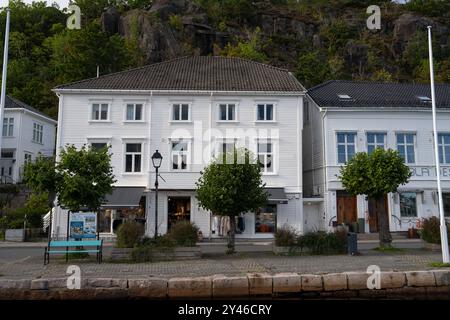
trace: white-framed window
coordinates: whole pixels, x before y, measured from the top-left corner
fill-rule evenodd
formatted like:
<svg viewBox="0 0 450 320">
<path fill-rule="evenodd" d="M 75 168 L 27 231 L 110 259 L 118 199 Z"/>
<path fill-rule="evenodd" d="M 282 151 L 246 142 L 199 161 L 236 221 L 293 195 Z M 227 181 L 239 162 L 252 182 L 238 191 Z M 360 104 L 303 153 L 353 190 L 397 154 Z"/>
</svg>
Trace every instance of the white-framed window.
<svg viewBox="0 0 450 320">
<path fill-rule="evenodd" d="M 32 154 L 28 152 L 25 152 L 24 155 L 24 163 L 27 164 L 32 162 Z"/>
<path fill-rule="evenodd" d="M 258 141 L 257 148 L 257 156 L 260 167 L 262 173 L 274 173 L 274 152 L 273 147 L 274 147 L 273 143 L 269 140 L 265 141 Z"/>
<path fill-rule="evenodd" d="M 405 163 L 410 164 L 415 163 L 415 133 L 398 133 L 396 134 L 397 146 L 397 150 L 403 159 Z"/>
<path fill-rule="evenodd" d="M 142 143 L 126 143 L 125 146 L 125 172 L 128 173 L 138 173 L 142 172 Z"/>
<path fill-rule="evenodd" d="M 275 107 L 273 103 L 258 103 L 256 107 L 256 117 L 257 121 L 274 121 L 275 117 L 274 116 L 275 111 Z"/>
<path fill-rule="evenodd" d="M 100 150 L 108 147 L 108 143 L 106 142 L 102 142 L 94 141 L 96 142 L 91 142 L 90 144 L 92 148 L 92 149 L 96 150 Z"/>
<path fill-rule="evenodd" d="M 386 133 L 380 132 L 368 132 L 367 135 L 367 150 L 368 154 L 371 154 L 376 148 L 380 148 L 385 149 L 386 135 Z"/>
<path fill-rule="evenodd" d="M 417 217 L 417 194 L 414 192 L 401 192 L 400 195 L 400 216 L 405 218 L 410 217 Z"/>
<path fill-rule="evenodd" d="M 14 133 L 14 118 L 10 117 L 5 117 L 3 120 L 3 129 L 2 133 L 3 137 L 12 137 Z"/>
<path fill-rule="evenodd" d="M 439 132 L 438 137 L 439 158 L 440 163 L 443 164 L 450 164 L 450 133 L 440 133 Z"/>
<path fill-rule="evenodd" d="M 126 107 L 125 121 L 143 121 L 143 104 L 141 103 L 128 103 L 127 102 Z"/>
<path fill-rule="evenodd" d="M 171 141 L 171 169 L 175 171 L 188 170 L 189 162 L 189 141 L 183 140 L 173 140 L 175 141 Z"/>
<path fill-rule="evenodd" d="M 186 122 L 190 121 L 190 104 L 188 103 L 176 103 L 172 104 L 172 116 L 171 120 L 175 122 L 180 121 Z"/>
<path fill-rule="evenodd" d="M 237 121 L 237 117 L 236 112 L 237 108 L 235 103 L 220 103 L 218 106 L 218 121 Z"/>
<path fill-rule="evenodd" d="M 4 150 L 2 150 L 1 153 L 1 159 L 13 159 L 14 157 L 14 151 Z"/>
<path fill-rule="evenodd" d="M 91 117 L 91 121 L 109 121 L 109 104 L 107 103 L 92 103 Z"/>
<path fill-rule="evenodd" d="M 43 138 L 43 125 L 35 122 L 34 124 L 33 122 L 33 136 L 32 140 L 33 142 L 42 144 Z"/>
<path fill-rule="evenodd" d="M 351 159 L 352 159 L 355 154 L 356 150 L 356 133 L 354 132 L 339 132 L 335 135 L 337 135 L 337 156 L 338 162 L 339 164 L 343 164 L 347 162 Z"/>
</svg>

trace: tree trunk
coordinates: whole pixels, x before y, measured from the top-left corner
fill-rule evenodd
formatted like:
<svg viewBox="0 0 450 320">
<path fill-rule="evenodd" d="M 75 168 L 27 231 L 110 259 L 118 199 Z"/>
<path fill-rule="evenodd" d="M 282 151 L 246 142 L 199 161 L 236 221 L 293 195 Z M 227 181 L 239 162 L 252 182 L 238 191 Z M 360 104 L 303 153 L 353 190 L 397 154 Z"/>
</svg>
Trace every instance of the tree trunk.
<svg viewBox="0 0 450 320">
<path fill-rule="evenodd" d="M 377 213 L 378 217 L 377 216 L 378 220 L 379 238 L 380 246 L 382 248 L 391 247 L 392 239 L 392 237 L 389 229 L 388 214 L 388 213 L 383 210 L 381 213 L 379 209 Z M 383 199 L 383 204 L 384 202 L 384 196 L 380 199 Z M 379 200 L 378 198 L 377 201 Z"/>
<path fill-rule="evenodd" d="M 236 225 L 235 216 L 230 216 L 230 228 L 228 236 L 228 247 L 227 254 L 231 254 L 235 253 L 235 235 Z"/>
</svg>

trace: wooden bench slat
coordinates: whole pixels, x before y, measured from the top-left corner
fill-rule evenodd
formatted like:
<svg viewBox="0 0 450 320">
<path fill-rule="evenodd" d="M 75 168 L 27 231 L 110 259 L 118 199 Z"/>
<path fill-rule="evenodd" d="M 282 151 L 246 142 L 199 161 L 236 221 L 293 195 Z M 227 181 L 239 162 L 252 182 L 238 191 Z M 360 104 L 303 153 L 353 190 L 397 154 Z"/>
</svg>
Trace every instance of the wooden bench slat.
<svg viewBox="0 0 450 320">
<path fill-rule="evenodd" d="M 102 245 L 102 241 L 100 240 L 96 240 L 98 241 L 54 241 L 50 242 L 50 247 L 69 247 L 88 246 L 100 246 Z"/>
<path fill-rule="evenodd" d="M 67 251 L 63 250 L 51 250 L 53 251 L 48 251 L 49 254 L 55 254 L 59 253 L 63 254 L 68 253 L 98 253 L 101 251 L 99 250 L 71 250 Z"/>
</svg>

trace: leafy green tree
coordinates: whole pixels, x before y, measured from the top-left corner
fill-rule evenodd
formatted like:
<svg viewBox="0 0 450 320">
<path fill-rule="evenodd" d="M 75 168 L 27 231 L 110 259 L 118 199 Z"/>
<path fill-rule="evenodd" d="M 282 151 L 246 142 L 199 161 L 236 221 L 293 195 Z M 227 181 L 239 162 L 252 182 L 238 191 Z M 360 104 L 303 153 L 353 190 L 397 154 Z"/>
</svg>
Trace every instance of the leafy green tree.
<svg viewBox="0 0 450 320">
<path fill-rule="evenodd" d="M 34 193 L 39 194 L 47 194 L 48 198 L 47 202 L 49 207 L 52 208 L 56 195 L 57 186 L 59 179 L 56 173 L 55 168 L 55 160 L 52 156 L 51 158 L 40 155 L 32 162 L 27 163 L 24 167 L 23 181 L 27 186 L 31 188 Z"/>
<path fill-rule="evenodd" d="M 116 182 L 110 162 L 111 160 L 111 155 L 108 148 L 104 148 L 97 150 L 87 146 L 83 146 L 78 150 L 74 145 L 68 145 L 65 149 L 61 150 L 60 159 L 56 166 L 56 173 L 58 177 L 57 192 L 59 204 L 63 207 L 71 211 L 79 211 L 83 209 L 98 211 L 101 205 L 104 203 L 106 195 L 112 193 L 112 185 Z"/>
<path fill-rule="evenodd" d="M 263 63 L 267 63 L 268 59 L 264 52 L 263 53 L 264 46 L 261 40 L 261 35 L 260 37 L 261 30 L 257 27 L 255 31 L 251 36 L 249 41 L 239 41 L 236 46 L 232 46 L 229 42 L 221 53 L 221 55 L 232 57 L 238 57 L 246 59 Z"/>
<path fill-rule="evenodd" d="M 96 76 L 97 66 L 99 66 L 101 74 L 106 74 L 122 70 L 128 66 L 127 52 L 124 40 L 118 35 L 109 36 L 102 31 L 99 23 L 96 21 L 88 24 L 80 30 L 66 30 L 46 40 L 45 46 L 51 53 L 51 57 L 49 63 L 53 72 L 54 81 L 57 83 L 65 83 Z"/>
<path fill-rule="evenodd" d="M 345 79 L 346 77 L 344 72 L 345 68 L 345 61 L 339 54 L 330 54 L 329 56 L 325 50 L 317 49 L 304 52 L 300 55 L 297 61 L 296 71 L 295 73 L 298 80 L 308 88 L 332 79 Z"/>
<path fill-rule="evenodd" d="M 357 195 L 365 195 L 376 200 L 382 199 L 388 193 L 396 192 L 399 186 L 407 183 L 411 175 L 411 172 L 408 166 L 404 164 L 402 157 L 396 151 L 378 148 L 369 155 L 364 152 L 357 153 L 345 166 L 341 167 L 339 177 L 344 187 L 350 194 Z M 387 247 L 391 246 L 392 238 L 389 229 L 389 223 L 385 214 L 378 215 L 378 223 L 380 247 Z"/>
<path fill-rule="evenodd" d="M 227 253 L 234 253 L 235 245 L 235 217 L 242 213 L 251 211 L 255 211 L 266 204 L 267 200 L 267 194 L 264 190 L 265 185 L 262 181 L 259 165 L 251 152 L 246 149 L 238 149 L 233 152 L 221 154 L 209 165 L 201 172 L 201 176 L 196 183 L 197 191 L 197 197 L 200 207 L 211 212 L 216 215 L 226 216 L 230 217 L 230 230 L 228 240 L 228 249 Z"/>
</svg>

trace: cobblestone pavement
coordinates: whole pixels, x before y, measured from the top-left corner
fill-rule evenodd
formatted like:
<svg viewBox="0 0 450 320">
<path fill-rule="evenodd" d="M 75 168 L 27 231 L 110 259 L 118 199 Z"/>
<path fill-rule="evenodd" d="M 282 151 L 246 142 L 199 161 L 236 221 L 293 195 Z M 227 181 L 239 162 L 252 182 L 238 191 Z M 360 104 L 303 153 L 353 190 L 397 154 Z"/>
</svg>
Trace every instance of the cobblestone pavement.
<svg viewBox="0 0 450 320">
<path fill-rule="evenodd" d="M 0 263 L 0 279 L 58 278 L 66 276 L 66 270 L 68 265 L 76 265 L 80 266 L 83 276 L 88 278 L 93 277 L 142 278 L 155 276 L 168 278 L 186 276 L 205 276 L 218 274 L 229 275 L 240 275 L 252 272 L 278 273 L 285 272 L 312 273 L 328 273 L 350 271 L 365 271 L 369 265 L 378 265 L 382 271 L 399 271 L 432 269 L 428 263 L 435 261 L 441 261 L 441 254 L 422 250 L 409 250 L 398 253 L 380 253 L 373 251 L 364 252 L 358 256 L 337 255 L 333 256 L 276 256 L 270 253 L 242 254 L 235 256 L 209 256 L 196 260 L 173 261 L 146 263 L 115 263 L 105 262 L 98 265 L 95 261 L 71 260 L 67 264 L 61 259 L 53 259 L 49 265 L 43 267 L 42 258 L 30 257 L 6 263 Z"/>
</svg>

